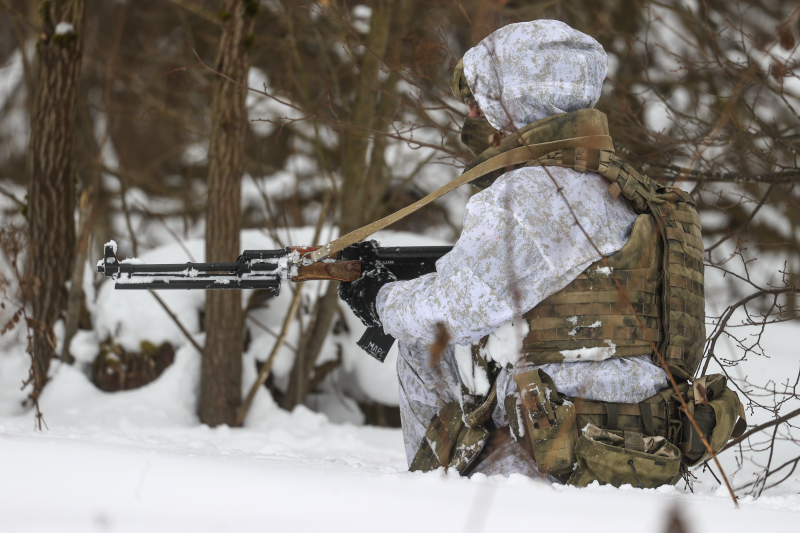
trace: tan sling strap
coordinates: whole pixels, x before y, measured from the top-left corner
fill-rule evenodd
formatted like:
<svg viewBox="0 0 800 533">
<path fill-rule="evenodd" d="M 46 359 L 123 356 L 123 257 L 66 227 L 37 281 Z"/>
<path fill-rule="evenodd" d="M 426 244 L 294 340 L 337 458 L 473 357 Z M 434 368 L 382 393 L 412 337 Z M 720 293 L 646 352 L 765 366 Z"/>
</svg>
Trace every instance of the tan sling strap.
<svg viewBox="0 0 800 533">
<path fill-rule="evenodd" d="M 523 146 L 504 152 L 473 168 L 417 202 L 390 215 L 349 233 L 321 247 L 310 254 L 310 260 L 319 261 L 351 245 L 356 243 L 398 221 L 453 190 L 493 171 L 514 165 L 523 164 L 555 151 L 571 148 L 591 148 L 613 152 L 613 143 L 611 137 L 606 135 L 593 135 L 560 140 Z"/>
</svg>

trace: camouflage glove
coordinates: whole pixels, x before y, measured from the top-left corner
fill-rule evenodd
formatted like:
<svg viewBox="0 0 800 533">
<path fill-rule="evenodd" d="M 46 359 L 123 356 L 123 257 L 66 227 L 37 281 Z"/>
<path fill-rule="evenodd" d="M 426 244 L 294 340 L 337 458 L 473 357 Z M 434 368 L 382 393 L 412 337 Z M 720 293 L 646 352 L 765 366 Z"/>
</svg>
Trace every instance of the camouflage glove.
<svg viewBox="0 0 800 533">
<path fill-rule="evenodd" d="M 376 299 L 381 288 L 386 284 L 397 280 L 396 276 L 391 272 L 376 259 L 375 249 L 377 244 L 374 240 L 357 243 L 348 248 L 356 248 L 362 263 L 362 277 L 355 281 L 341 283 L 339 287 L 339 297 L 348 304 L 354 313 L 366 327 L 383 327 L 376 309 Z"/>
</svg>

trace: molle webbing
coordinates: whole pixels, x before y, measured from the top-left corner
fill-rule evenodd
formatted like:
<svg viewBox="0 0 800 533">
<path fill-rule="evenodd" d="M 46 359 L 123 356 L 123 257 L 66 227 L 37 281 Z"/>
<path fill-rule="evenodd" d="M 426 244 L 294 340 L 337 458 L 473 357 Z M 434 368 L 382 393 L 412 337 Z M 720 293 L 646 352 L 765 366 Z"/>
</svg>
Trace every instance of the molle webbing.
<svg viewBox="0 0 800 533">
<path fill-rule="evenodd" d="M 640 271 L 630 272 L 615 268 L 614 272 L 622 284 L 622 288 L 646 327 L 660 329 L 662 333 L 650 336 L 676 377 L 684 379 L 691 377 L 700 365 L 705 337 L 705 310 L 703 265 L 704 249 L 699 218 L 692 197 L 678 188 L 663 186 L 642 175 L 611 152 L 587 148 L 571 148 L 550 153 L 529 165 L 568 167 L 581 172 L 598 172 L 610 181 L 609 193 L 615 198 L 621 194 L 630 201 L 638 214 L 650 214 L 656 225 L 655 233 L 660 236 L 662 247 L 660 272 L 663 276 L 657 295 L 650 291 L 652 278 Z M 617 289 L 612 276 L 595 286 L 590 282 L 599 277 L 589 272 L 606 264 L 601 261 L 592 266 L 576 280 L 578 284 L 570 286 L 540 303 L 552 312 L 547 316 L 582 316 L 562 306 L 584 304 L 601 302 L 611 304 L 623 302 L 606 294 Z M 601 332 L 590 333 L 575 332 L 586 336 L 585 348 L 609 346 L 605 339 L 617 345 L 615 356 L 655 354 L 642 341 L 644 332 L 636 320 L 626 326 L 640 329 L 630 332 L 629 342 L 619 345 L 612 337 L 601 337 Z M 530 346 L 529 359 L 535 362 L 550 362 L 558 358 L 553 351 L 561 345 L 546 346 L 540 344 Z M 588 282 L 591 286 L 582 295 L 584 299 L 575 295 L 568 301 L 560 300 L 561 292 L 578 292 L 577 287 L 585 287 Z M 609 258 L 609 262 L 626 254 L 627 246 Z M 652 316 L 652 304 L 662 307 L 660 316 Z M 526 314 L 532 318 L 531 329 L 540 326 L 532 320 L 542 314 Z M 631 290 L 636 283 L 641 283 L 641 290 Z M 599 299 L 592 294 L 598 292 L 603 293 Z M 591 319 L 594 312 L 582 315 Z M 580 323 L 584 328 L 591 323 Z M 640 312 L 637 306 L 646 311 Z"/>
<path fill-rule="evenodd" d="M 670 416 L 674 410 L 674 402 L 649 403 L 652 399 L 636 404 L 609 403 L 575 399 L 578 427 L 584 427 L 589 423 L 604 429 L 637 432 L 647 436 L 653 436 L 670 437 Z M 653 398 L 661 400 L 661 395 Z"/>
<path fill-rule="evenodd" d="M 528 362 L 538 364 L 567 361 L 586 360 L 585 348 L 597 348 L 605 350 L 605 357 L 627 357 L 653 354 L 647 335 L 657 343 L 663 339 L 661 293 L 661 274 L 663 247 L 659 238 L 656 222 L 651 215 L 641 215 L 636 221 L 630 238 L 621 250 L 607 258 L 608 263 L 601 261 L 594 263 L 563 289 L 550 296 L 523 316 L 529 321 L 530 329 L 523 346 Z M 619 290 L 624 292 L 628 302 L 620 297 Z M 639 316 L 640 324 L 630 306 Z M 612 271 L 621 287 L 616 284 Z"/>
<path fill-rule="evenodd" d="M 638 439 L 639 444 L 648 438 L 662 438 L 669 442 L 676 442 L 681 433 L 681 423 L 673 392 L 669 388 L 637 404 L 599 402 L 576 398 L 569 398 L 556 392 L 554 380 L 539 368 L 513 376 L 520 391 L 506 395 L 504 403 L 509 420 L 511 435 L 531 452 L 541 472 L 558 476 L 570 474 L 575 467 L 580 433 L 586 434 L 586 429 L 591 426 L 604 430 L 618 432 L 628 438 Z M 676 458 L 680 453 L 675 449 Z M 643 452 L 641 447 L 633 447 Z"/>
</svg>

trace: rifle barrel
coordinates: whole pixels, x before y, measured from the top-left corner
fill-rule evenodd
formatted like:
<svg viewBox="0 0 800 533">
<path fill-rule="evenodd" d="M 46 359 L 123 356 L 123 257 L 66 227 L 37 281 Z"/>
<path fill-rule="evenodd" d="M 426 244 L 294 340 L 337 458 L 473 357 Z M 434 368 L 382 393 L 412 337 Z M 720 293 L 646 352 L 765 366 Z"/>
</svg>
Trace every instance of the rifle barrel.
<svg viewBox="0 0 800 533">
<path fill-rule="evenodd" d="M 97 271 L 101 273 L 116 274 L 156 274 L 160 273 L 169 274 L 192 271 L 205 272 L 236 273 L 245 266 L 247 271 L 273 271 L 280 267 L 277 263 L 262 263 L 248 264 L 243 262 L 221 263 L 192 263 L 192 262 L 173 264 L 128 263 L 122 262 L 117 265 L 110 264 L 97 266 Z"/>
<path fill-rule="evenodd" d="M 208 290 L 229 289 L 227 290 L 246 289 L 266 289 L 270 290 L 277 296 L 279 293 L 281 284 L 279 280 L 259 279 L 255 280 L 244 278 L 233 278 L 223 280 L 215 279 L 190 279 L 152 280 L 142 283 L 124 283 L 117 282 L 114 289 L 121 290 L 140 290 L 144 289 L 159 290 L 178 290 L 187 289 Z"/>
</svg>

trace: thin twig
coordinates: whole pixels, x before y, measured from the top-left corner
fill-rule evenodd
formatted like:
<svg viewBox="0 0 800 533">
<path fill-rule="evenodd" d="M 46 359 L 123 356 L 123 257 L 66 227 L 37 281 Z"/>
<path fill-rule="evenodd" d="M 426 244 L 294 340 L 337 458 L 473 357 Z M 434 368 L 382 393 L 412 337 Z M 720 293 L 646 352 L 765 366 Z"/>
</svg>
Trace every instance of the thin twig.
<svg viewBox="0 0 800 533">
<path fill-rule="evenodd" d="M 253 322 L 257 326 L 273 337 L 277 339 L 279 336 L 279 334 L 274 332 L 273 330 L 258 320 L 253 317 L 249 312 L 246 316 L 247 319 Z M 286 347 L 295 352 L 297 351 L 295 347 L 291 345 L 288 341 L 283 342 L 286 346 Z"/>
<path fill-rule="evenodd" d="M 213 12 L 202 7 L 199 3 L 192 0 L 169 0 L 174 4 L 194 14 L 199 16 L 205 20 L 216 25 L 222 25 L 222 19 Z"/>
<path fill-rule="evenodd" d="M 191 262 L 195 262 L 194 257 L 177 234 L 173 231 L 159 214 L 152 212 L 140 202 L 137 200 L 136 202 L 139 208 L 143 210 L 150 216 L 154 217 L 159 221 L 175 240 L 184 251 L 187 255 Z"/>
<path fill-rule="evenodd" d="M 754 434 L 768 428 L 785 422 L 799 415 L 800 415 L 800 409 L 796 409 L 788 414 L 752 428 L 737 438 L 729 442 L 721 451 L 724 451 L 735 446 L 744 441 Z"/>
<path fill-rule="evenodd" d="M 270 373 L 274 360 L 285 340 L 292 322 L 300 304 L 303 283 L 299 283 L 296 289 L 288 312 L 284 320 L 283 327 L 269 356 L 260 371 L 257 380 L 253 383 L 247 396 L 237 412 L 236 425 L 240 426 L 242 425 L 256 394 L 261 386 L 265 383 Z"/>
<path fill-rule="evenodd" d="M 792 463 L 794 465 L 788 474 L 782 479 L 766 487 L 762 490 L 766 490 L 774 487 L 786 480 L 790 476 L 794 473 L 798 463 L 800 461 L 800 457 L 797 457 L 788 461 L 773 470 L 766 476 L 764 482 L 769 475 L 776 473 Z"/>
<path fill-rule="evenodd" d="M 768 475 L 763 478 L 764 482 L 771 475 L 776 473 L 780 471 L 784 468 L 790 465 L 794 464 L 794 465 L 790 472 L 783 479 L 768 486 L 762 490 L 766 490 L 771 488 L 779 484 L 784 481 L 790 476 L 791 476 L 800 460 L 800 457 L 797 457 L 786 462 L 772 470 Z M 742 490 L 757 484 L 763 479 L 759 476 L 754 480 L 747 483 L 737 488 L 737 490 Z"/>
<path fill-rule="evenodd" d="M 151 290 L 149 291 L 167 313 L 172 319 L 185 336 L 197 350 L 198 352 L 202 354 L 203 350 L 191 335 L 182 324 L 175 314 L 171 311 L 164 301 L 158 296 L 156 292 Z"/>
<path fill-rule="evenodd" d="M 776 186 L 776 184 L 771 184 L 755 208 L 744 222 L 732 232 L 727 235 L 714 244 L 707 248 L 704 252 L 709 253 L 722 244 L 735 236 L 750 223 L 758 212 L 763 206 Z"/>
<path fill-rule="evenodd" d="M 26 207 L 26 204 L 18 199 L 14 194 L 2 187 L 0 187 L 0 194 L 4 195 L 10 199 L 21 208 Z"/>
<path fill-rule="evenodd" d="M 716 326 L 716 333 L 711 337 L 706 362 L 704 365 L 701 376 L 706 375 L 712 357 L 714 357 L 714 351 L 717 341 L 724 331 L 725 326 L 732 316 L 735 310 L 752 300 L 764 295 L 770 294 L 775 295 L 791 293 L 797 293 L 798 287 L 783 287 L 785 288 L 763 289 L 752 294 L 744 298 L 728 307 L 725 313 Z"/>
<path fill-rule="evenodd" d="M 394 134 L 371 128 L 354 125 L 331 119 L 322 115 L 307 113 L 289 100 L 283 100 L 263 90 L 256 89 L 236 81 L 226 75 L 203 62 L 196 50 L 192 49 L 201 66 L 207 70 L 251 92 L 263 95 L 280 104 L 305 114 L 304 118 L 296 119 L 288 119 L 283 123 L 277 123 L 282 127 L 288 124 L 310 120 L 317 120 L 335 127 L 346 129 L 352 132 L 360 132 L 364 137 L 369 138 L 373 135 L 379 135 L 384 137 L 402 141 L 411 146 L 430 148 L 440 151 L 455 159 L 460 158 L 460 153 L 449 150 L 440 145 L 436 145 L 415 139 L 411 137 L 404 137 L 401 133 L 409 133 L 400 131 Z M 253 122 L 264 122 L 276 124 L 273 120 L 265 119 L 254 119 Z M 423 126 L 410 125 L 410 129 L 418 129 Z M 357 135 L 351 133 L 354 137 Z"/>
<path fill-rule="evenodd" d="M 769 454 L 766 468 L 764 477 L 762 483 L 761 489 L 756 497 L 760 497 L 766 485 L 766 481 L 770 474 L 770 469 L 772 461 L 774 454 L 775 445 L 775 441 L 779 427 L 780 426 L 776 425 L 773 432 L 772 438 L 770 442 L 769 449 Z"/>
<path fill-rule="evenodd" d="M 38 27 L 30 22 L 27 17 L 23 13 L 19 11 L 7 0 L 0 0 L 0 7 L 3 7 L 8 13 L 11 18 L 15 21 L 26 27 L 33 32 L 37 33 L 40 31 Z"/>
</svg>

